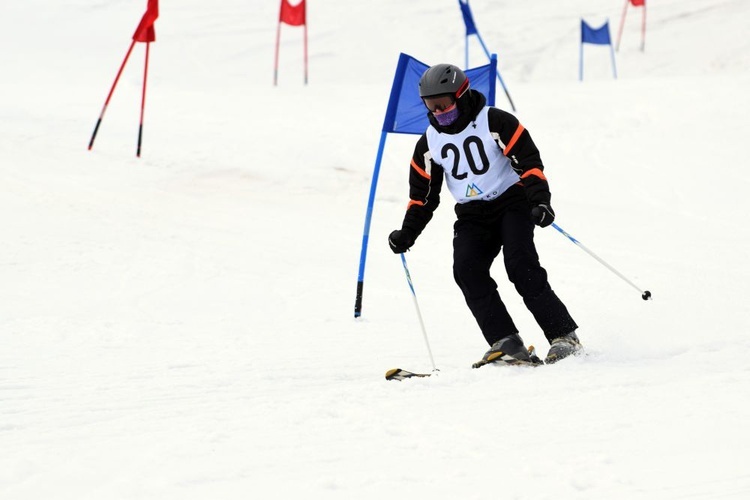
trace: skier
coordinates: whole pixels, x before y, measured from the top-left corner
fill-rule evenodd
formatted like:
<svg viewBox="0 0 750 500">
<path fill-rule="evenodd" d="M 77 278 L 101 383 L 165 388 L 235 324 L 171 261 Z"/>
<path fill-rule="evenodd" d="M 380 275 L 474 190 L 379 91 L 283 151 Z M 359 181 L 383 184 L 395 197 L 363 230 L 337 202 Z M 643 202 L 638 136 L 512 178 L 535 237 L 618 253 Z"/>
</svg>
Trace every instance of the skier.
<svg viewBox="0 0 750 500">
<path fill-rule="evenodd" d="M 551 197 L 540 154 L 529 133 L 512 114 L 487 105 L 485 95 L 471 88 L 469 80 L 461 69 L 451 64 L 438 64 L 425 71 L 419 82 L 419 93 L 427 109 L 430 125 L 415 145 L 409 176 L 410 199 L 401 228 L 390 233 L 388 240 L 393 253 L 400 254 L 411 248 L 432 217 L 439 203 L 443 177 L 456 202 L 453 247 L 453 275 L 490 348 L 475 366 L 498 361 L 513 364 L 540 362 L 536 356 L 531 356 L 498 293 L 496 283 L 490 275 L 490 268 L 502 249 L 507 274 L 551 345 L 544 362 L 552 363 L 583 350 L 576 333 L 577 325 L 562 302 L 549 285 L 545 269 L 541 267 L 533 239 L 534 224 L 545 228 L 553 222 L 555 215 L 550 204 Z"/>
</svg>

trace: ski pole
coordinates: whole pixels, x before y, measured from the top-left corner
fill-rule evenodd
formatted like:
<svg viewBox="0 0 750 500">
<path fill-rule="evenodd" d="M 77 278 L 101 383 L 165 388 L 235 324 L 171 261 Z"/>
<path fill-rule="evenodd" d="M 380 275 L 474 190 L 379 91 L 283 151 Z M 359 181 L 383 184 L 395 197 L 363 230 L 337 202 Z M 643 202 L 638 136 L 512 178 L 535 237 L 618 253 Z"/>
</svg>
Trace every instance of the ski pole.
<svg viewBox="0 0 750 500">
<path fill-rule="evenodd" d="M 405 272 L 407 281 L 412 294 L 414 303 L 424 339 L 434 372 L 438 371 L 433 356 L 428 339 L 426 331 L 420 310 L 413 284 L 407 264 L 404 253 L 401 253 L 401 259 Z"/>
<path fill-rule="evenodd" d="M 651 300 L 651 292 L 647 290 L 642 290 L 636 285 L 622 274 L 586 247 L 579 241 L 566 232 L 559 226 L 554 221 L 551 225 L 558 231 L 596 260 L 623 280 L 641 293 L 642 300 Z"/>
</svg>

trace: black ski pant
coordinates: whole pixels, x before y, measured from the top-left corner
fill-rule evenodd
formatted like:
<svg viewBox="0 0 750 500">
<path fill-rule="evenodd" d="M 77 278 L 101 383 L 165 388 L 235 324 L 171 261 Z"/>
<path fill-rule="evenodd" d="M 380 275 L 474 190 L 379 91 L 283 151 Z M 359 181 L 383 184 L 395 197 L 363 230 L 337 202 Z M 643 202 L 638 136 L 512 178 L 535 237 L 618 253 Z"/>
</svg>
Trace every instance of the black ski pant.
<svg viewBox="0 0 750 500">
<path fill-rule="evenodd" d="M 490 274 L 490 268 L 502 249 L 504 262 L 507 275 L 549 341 L 574 331 L 578 327 L 567 309 L 549 285 L 545 269 L 541 267 L 533 239 L 534 225 L 530 216 L 530 207 L 522 187 L 514 186 L 497 199 L 489 202 L 472 202 L 456 205 L 457 220 L 454 226 L 454 277 L 487 342 L 491 345 L 498 340 L 518 331 L 497 290 L 497 285 Z"/>
</svg>

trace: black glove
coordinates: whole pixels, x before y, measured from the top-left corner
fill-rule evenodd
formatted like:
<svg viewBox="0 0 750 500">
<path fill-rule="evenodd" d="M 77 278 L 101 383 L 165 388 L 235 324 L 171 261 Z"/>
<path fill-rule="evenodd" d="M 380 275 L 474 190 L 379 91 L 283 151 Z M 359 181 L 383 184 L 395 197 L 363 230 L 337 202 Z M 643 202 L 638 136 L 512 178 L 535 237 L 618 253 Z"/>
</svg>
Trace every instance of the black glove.
<svg viewBox="0 0 750 500">
<path fill-rule="evenodd" d="M 531 216 L 534 223 L 535 224 L 543 228 L 548 226 L 553 223 L 555 216 L 554 212 L 550 205 L 544 204 L 540 204 L 533 207 L 531 211 Z"/>
<path fill-rule="evenodd" d="M 406 252 L 410 247 L 414 245 L 416 237 L 415 233 L 411 230 L 407 228 L 391 232 L 388 239 L 391 250 L 396 254 L 400 254 Z"/>
</svg>

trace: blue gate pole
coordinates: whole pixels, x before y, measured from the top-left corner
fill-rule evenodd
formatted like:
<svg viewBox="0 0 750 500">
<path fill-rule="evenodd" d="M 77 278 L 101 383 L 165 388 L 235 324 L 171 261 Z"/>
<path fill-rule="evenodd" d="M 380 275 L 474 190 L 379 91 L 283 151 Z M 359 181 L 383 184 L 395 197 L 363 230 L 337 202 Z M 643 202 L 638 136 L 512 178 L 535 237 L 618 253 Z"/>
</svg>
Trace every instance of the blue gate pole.
<svg viewBox="0 0 750 500">
<path fill-rule="evenodd" d="M 363 234 L 358 277 L 354 313 L 354 317 L 356 318 L 361 316 L 362 305 L 363 287 L 367 251 L 371 221 L 380 168 L 387 136 L 387 131 L 382 131 L 371 183 Z"/>
<path fill-rule="evenodd" d="M 496 70 L 496 74 L 499 81 L 504 91 L 514 113 L 516 110 L 515 106 L 511 98 L 507 88 L 500 74 L 499 70 Z M 478 31 L 476 35 L 487 57 L 491 60 L 492 58 L 490 54 L 488 49 Z"/>
</svg>

